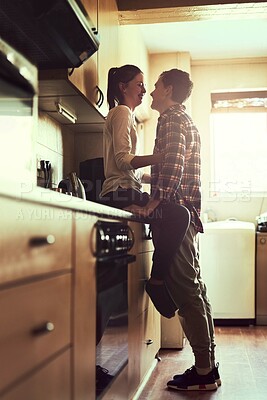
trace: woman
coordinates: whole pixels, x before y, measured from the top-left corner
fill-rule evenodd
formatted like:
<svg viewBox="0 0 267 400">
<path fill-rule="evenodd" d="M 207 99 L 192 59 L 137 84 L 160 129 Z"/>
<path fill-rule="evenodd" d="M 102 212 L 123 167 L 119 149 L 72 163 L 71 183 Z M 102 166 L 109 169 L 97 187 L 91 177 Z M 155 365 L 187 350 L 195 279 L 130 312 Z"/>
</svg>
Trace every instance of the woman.
<svg viewBox="0 0 267 400">
<path fill-rule="evenodd" d="M 163 160 L 163 155 L 159 153 L 153 155 L 139 156 L 139 141 L 137 133 L 134 111 L 136 107 L 142 103 L 143 96 L 146 92 L 143 74 L 139 68 L 133 65 L 125 65 L 119 68 L 111 68 L 108 77 L 108 86 L 107 97 L 110 110 L 106 122 L 104 130 L 104 165 L 105 179 L 100 196 L 104 203 L 119 208 L 124 208 L 134 204 L 141 206 L 146 205 L 149 199 L 149 194 L 141 192 L 142 183 L 148 183 L 150 178 L 148 174 L 144 174 L 141 168 L 149 165 L 158 163 Z"/>
<path fill-rule="evenodd" d="M 180 246 L 189 225 L 190 215 L 187 209 L 183 206 L 153 198 L 141 191 L 142 182 L 148 183 L 150 179 L 149 174 L 144 174 L 141 168 L 152 164 L 164 163 L 164 154 L 159 153 L 141 156 L 138 155 L 138 140 L 134 112 L 135 108 L 142 103 L 143 96 L 146 92 L 144 84 L 144 77 L 142 71 L 134 65 L 125 65 L 119 68 L 111 68 L 108 75 L 108 86 L 107 97 L 110 109 L 104 128 L 104 161 L 105 179 L 100 196 L 104 204 L 115 207 L 129 210 L 141 217 L 143 222 L 151 223 L 153 235 L 154 250 L 151 278 L 148 282 L 146 289 L 158 311 L 167 318 L 173 317 L 177 308 L 173 302 L 164 283 L 164 279 L 174 255 Z"/>
</svg>

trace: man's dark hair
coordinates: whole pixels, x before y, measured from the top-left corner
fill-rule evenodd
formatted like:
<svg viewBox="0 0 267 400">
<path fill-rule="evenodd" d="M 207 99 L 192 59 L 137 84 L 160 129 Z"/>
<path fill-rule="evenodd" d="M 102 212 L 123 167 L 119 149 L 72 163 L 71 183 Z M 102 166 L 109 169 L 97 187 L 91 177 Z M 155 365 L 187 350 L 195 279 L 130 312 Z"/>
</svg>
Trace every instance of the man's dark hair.
<svg viewBox="0 0 267 400">
<path fill-rule="evenodd" d="M 189 97 L 192 91 L 193 86 L 193 82 L 190 79 L 190 77 L 188 73 L 184 71 L 177 69 L 170 69 L 172 70 L 162 72 L 160 76 L 162 79 L 163 83 L 165 87 L 171 85 L 173 89 L 172 94 L 172 100 L 181 104 Z"/>
</svg>

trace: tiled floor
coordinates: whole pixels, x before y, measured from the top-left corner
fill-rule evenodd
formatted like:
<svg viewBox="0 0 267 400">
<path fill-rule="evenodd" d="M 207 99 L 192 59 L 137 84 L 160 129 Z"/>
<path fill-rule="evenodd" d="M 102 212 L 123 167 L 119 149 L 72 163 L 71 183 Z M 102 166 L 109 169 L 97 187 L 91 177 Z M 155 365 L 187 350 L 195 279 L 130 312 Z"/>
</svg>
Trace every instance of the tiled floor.
<svg viewBox="0 0 267 400">
<path fill-rule="evenodd" d="M 216 327 L 216 337 L 217 347 L 216 352 L 220 367 L 219 369 L 222 381 L 222 386 L 215 391 L 211 392 L 182 392 L 166 388 L 166 382 L 171 379 L 175 373 L 182 373 L 186 369 L 191 366 L 193 362 L 193 358 L 190 346 L 186 343 L 184 349 L 180 351 L 171 349 L 169 350 L 165 349 L 160 351 L 161 360 L 157 365 L 148 383 L 145 387 L 138 400 L 185 400 L 189 399 L 200 400 L 267 400 L 267 327 L 253 326 L 249 327 Z"/>
</svg>

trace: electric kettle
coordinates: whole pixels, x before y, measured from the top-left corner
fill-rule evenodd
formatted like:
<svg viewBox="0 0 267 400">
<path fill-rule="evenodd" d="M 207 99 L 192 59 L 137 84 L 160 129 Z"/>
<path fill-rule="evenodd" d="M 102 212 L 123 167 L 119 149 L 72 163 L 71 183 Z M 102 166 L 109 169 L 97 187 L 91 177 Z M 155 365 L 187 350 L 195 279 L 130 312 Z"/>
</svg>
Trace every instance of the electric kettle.
<svg viewBox="0 0 267 400">
<path fill-rule="evenodd" d="M 64 193 L 68 193 L 66 192 L 72 193 L 73 196 L 81 198 L 85 200 L 86 200 L 86 195 L 84 187 L 81 181 L 77 176 L 76 172 L 71 172 L 68 174 L 68 178 L 63 180 L 58 184 L 58 188 L 62 189 Z"/>
</svg>

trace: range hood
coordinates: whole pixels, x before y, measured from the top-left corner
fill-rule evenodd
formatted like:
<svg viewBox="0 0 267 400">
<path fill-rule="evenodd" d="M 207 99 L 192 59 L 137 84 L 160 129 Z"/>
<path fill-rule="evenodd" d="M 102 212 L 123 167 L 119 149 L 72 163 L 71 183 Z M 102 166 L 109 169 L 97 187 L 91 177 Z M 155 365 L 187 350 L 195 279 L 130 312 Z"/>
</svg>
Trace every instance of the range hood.
<svg viewBox="0 0 267 400">
<path fill-rule="evenodd" d="M 4 40 L 21 53 L 40 69 L 75 68 L 81 65 L 93 54 L 98 50 L 99 44 L 96 27 L 94 27 L 80 0 L 1 0 L 0 7 L 0 35 Z"/>
</svg>

